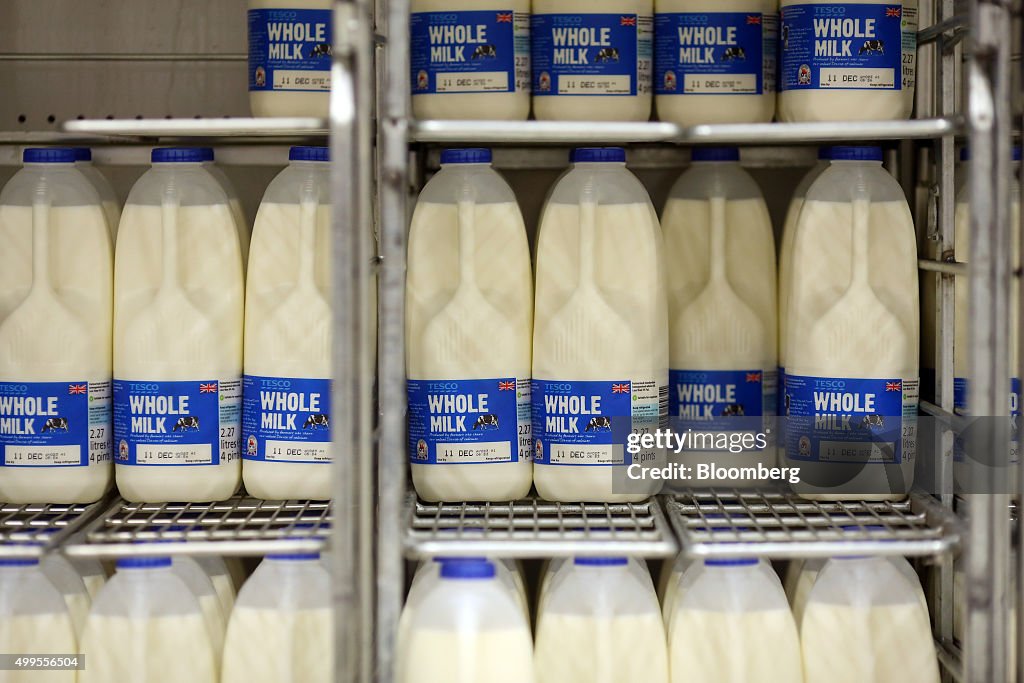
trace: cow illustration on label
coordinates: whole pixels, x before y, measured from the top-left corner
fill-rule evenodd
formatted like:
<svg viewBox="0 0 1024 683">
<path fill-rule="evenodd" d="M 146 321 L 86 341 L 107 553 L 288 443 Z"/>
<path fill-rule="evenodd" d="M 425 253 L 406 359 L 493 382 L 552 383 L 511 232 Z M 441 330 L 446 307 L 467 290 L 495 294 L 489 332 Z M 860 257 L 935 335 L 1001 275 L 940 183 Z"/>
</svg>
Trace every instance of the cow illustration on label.
<svg viewBox="0 0 1024 683">
<path fill-rule="evenodd" d="M 303 424 L 303 429 L 329 429 L 329 419 L 327 414 L 310 414 Z"/>
<path fill-rule="evenodd" d="M 742 61 L 746 61 L 746 53 L 743 47 L 729 47 L 724 50 L 722 57 L 722 62 Z"/>
<path fill-rule="evenodd" d="M 745 416 L 745 411 L 742 405 L 738 404 L 731 404 L 722 409 L 722 416 L 729 417 L 738 417 Z"/>
<path fill-rule="evenodd" d="M 323 43 L 315 45 L 311 52 L 310 58 L 332 57 L 332 50 L 330 44 Z"/>
<path fill-rule="evenodd" d="M 861 428 L 866 430 L 881 429 L 884 427 L 884 416 L 876 414 L 864 416 L 861 422 Z"/>
<path fill-rule="evenodd" d="M 612 425 L 611 418 L 603 416 L 598 416 L 590 419 L 585 429 L 586 432 L 595 431 L 606 431 L 610 432 L 612 429 Z"/>
<path fill-rule="evenodd" d="M 173 432 L 198 431 L 200 430 L 200 422 L 198 416 L 186 416 L 178 418 L 172 430 Z"/>
<path fill-rule="evenodd" d="M 596 59 L 596 63 L 619 62 L 619 52 L 617 48 L 611 47 L 603 48 L 597 53 Z"/>
<path fill-rule="evenodd" d="M 471 56 L 471 60 L 486 59 L 497 59 L 497 51 L 495 46 L 491 44 L 484 44 L 476 47 Z"/>
<path fill-rule="evenodd" d="M 40 433 L 46 433 L 52 431 L 57 431 L 68 432 L 69 428 L 67 419 L 63 417 L 53 417 L 46 420 Z"/>
<path fill-rule="evenodd" d="M 867 54 L 872 55 L 885 55 L 885 43 L 881 40 L 875 39 L 865 41 L 859 50 L 858 55 L 863 55 Z"/>
<path fill-rule="evenodd" d="M 474 423 L 473 430 L 497 430 L 499 427 L 499 422 L 497 414 L 485 414 L 479 416 Z"/>
</svg>

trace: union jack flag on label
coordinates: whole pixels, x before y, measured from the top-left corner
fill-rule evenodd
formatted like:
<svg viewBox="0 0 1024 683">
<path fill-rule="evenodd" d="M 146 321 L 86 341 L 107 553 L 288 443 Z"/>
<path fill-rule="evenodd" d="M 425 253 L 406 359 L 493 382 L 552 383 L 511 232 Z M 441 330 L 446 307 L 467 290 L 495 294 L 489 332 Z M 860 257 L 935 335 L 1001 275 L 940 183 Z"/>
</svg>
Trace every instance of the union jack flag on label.
<svg viewBox="0 0 1024 683">
<path fill-rule="evenodd" d="M 78 395 L 87 394 L 88 389 L 87 385 L 83 384 L 74 384 L 68 386 L 68 395 Z"/>
<path fill-rule="evenodd" d="M 217 383 L 205 383 L 200 385 L 200 393 L 217 393 Z"/>
<path fill-rule="evenodd" d="M 893 18 L 900 18 L 902 15 L 902 8 L 898 7 L 886 7 L 886 17 Z"/>
</svg>

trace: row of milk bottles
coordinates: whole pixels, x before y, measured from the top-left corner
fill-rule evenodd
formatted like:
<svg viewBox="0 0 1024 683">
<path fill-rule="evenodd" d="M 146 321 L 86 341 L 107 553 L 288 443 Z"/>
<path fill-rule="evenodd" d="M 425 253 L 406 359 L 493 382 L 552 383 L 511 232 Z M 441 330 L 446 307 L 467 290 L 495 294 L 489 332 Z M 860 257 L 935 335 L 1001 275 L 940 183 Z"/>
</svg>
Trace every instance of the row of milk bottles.
<svg viewBox="0 0 1024 683">
<path fill-rule="evenodd" d="M 72 149 L 26 149 L 23 167 L 0 193 L 0 360 L 0 499 L 13 502 L 92 502 L 110 486 L 112 459 L 120 494 L 133 501 L 205 501 L 225 499 L 237 490 L 242 477 L 250 494 L 265 498 L 323 499 L 329 497 L 329 439 L 330 319 L 328 253 L 330 202 L 326 148 L 292 148 L 289 165 L 267 187 L 251 236 L 236 195 L 207 148 L 163 148 L 152 150 L 152 167 L 134 184 L 121 215 L 113 191 L 96 169 L 80 166 Z"/>
<path fill-rule="evenodd" d="M 109 582 L 99 562 L 75 564 L 54 553 L 39 559 L 0 559 L 0 649 L 7 653 L 60 654 L 82 653 L 86 664 L 79 671 L 7 672 L 1 679 L 10 683 L 137 683 L 193 681 L 198 683 L 323 682 L 333 680 L 331 591 L 328 572 L 318 554 L 268 555 L 245 582 L 237 596 L 230 566 L 220 557 L 140 556 L 119 559 Z"/>
<path fill-rule="evenodd" d="M 681 557 L 663 567 L 660 596 L 643 561 L 624 557 L 579 557 L 551 561 L 543 571 L 534 611 L 529 609 L 519 565 L 511 561 L 479 558 L 442 558 L 424 563 L 415 574 L 399 624 L 397 655 L 397 683 L 611 683 L 620 681 L 658 683 L 734 683 L 748 680 L 781 683 L 885 682 L 903 680 L 930 683 L 940 679 L 924 595 L 915 572 L 904 558 L 855 557 L 791 564 L 785 587 L 766 560 L 691 560 Z M 535 628 L 531 632 L 531 611 L 535 613 Z"/>
<path fill-rule="evenodd" d="M 410 459 L 415 490 L 426 500 L 509 500 L 525 495 L 534 483 L 541 498 L 558 501 L 636 501 L 658 491 L 661 480 L 630 478 L 631 466 L 664 467 L 668 456 L 659 448 L 624 449 L 627 436 L 669 425 L 678 433 L 694 429 L 771 431 L 776 409 L 807 431 L 779 436 L 788 461 L 816 475 L 800 491 L 809 495 L 903 497 L 913 476 L 914 438 L 893 442 L 892 429 L 913 428 L 917 397 L 918 305 L 914 225 L 900 186 L 882 169 L 880 148 L 840 147 L 806 178 L 792 204 L 782 242 L 777 316 L 775 249 L 769 213 L 755 181 L 739 167 L 736 149 L 696 148 L 692 167 L 674 184 L 660 221 L 643 186 L 626 168 L 623 149 L 579 149 L 544 203 L 535 253 L 535 279 L 523 219 L 511 188 L 491 166 L 489 150 L 444 150 L 441 169 L 424 187 L 413 215 L 409 241 L 406 320 Z M 668 464 L 775 465 L 775 444 L 763 448 L 741 452 L 684 450 Z M 829 422 L 885 423 L 885 431 L 815 432 L 817 414 L 840 415 Z M 861 445 L 850 462 L 838 461 L 828 450 L 835 440 Z M 839 398 L 883 394 L 887 403 L 845 406 Z M 794 379 L 777 398 L 777 373 Z M 818 394 L 837 397 L 838 406 L 813 400 Z M 854 392 L 822 392 L 838 383 Z M 709 479 L 705 485 L 738 483 Z M 848 487 L 834 491 L 836 477 Z"/>
<path fill-rule="evenodd" d="M 527 120 L 531 110 L 537 120 L 590 121 L 648 121 L 653 103 L 659 120 L 684 125 L 770 122 L 775 115 L 787 122 L 908 119 L 913 109 L 916 80 L 918 0 L 880 4 L 865 0 L 843 2 L 776 0 L 527 0 L 412 0 L 410 26 L 412 114 L 421 119 Z"/>
</svg>

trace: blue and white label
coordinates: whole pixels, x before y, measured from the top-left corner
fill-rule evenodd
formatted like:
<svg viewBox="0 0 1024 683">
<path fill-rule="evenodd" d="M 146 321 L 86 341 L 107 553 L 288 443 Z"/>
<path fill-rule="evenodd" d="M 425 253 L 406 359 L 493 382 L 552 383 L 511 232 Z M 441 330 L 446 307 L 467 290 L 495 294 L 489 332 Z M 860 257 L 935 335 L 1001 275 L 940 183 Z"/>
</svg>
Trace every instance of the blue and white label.
<svg viewBox="0 0 1024 683">
<path fill-rule="evenodd" d="M 114 409 L 114 437 L 117 450 L 114 456 L 115 464 L 144 466 L 179 465 L 217 465 L 237 460 L 239 452 L 241 408 L 241 380 L 167 381 L 136 381 L 115 379 L 113 383 Z"/>
<path fill-rule="evenodd" d="M 244 441 L 243 459 L 256 461 L 301 463 L 331 463 L 330 405 L 331 383 L 329 379 L 293 378 L 243 375 L 242 433 Z"/>
<path fill-rule="evenodd" d="M 833 89 L 898 90 L 913 87 L 916 70 L 916 46 L 917 10 L 897 2 L 890 4 L 802 4 L 783 7 L 781 11 L 781 63 L 780 86 L 782 90 Z"/>
<path fill-rule="evenodd" d="M 726 95 L 733 94 L 754 95 L 775 92 L 775 77 L 778 17 L 772 14 L 733 12 L 699 13 L 659 13 L 655 15 L 654 87 L 656 95 L 698 95 L 703 94 Z"/>
<path fill-rule="evenodd" d="M 777 394 L 775 371 L 752 370 L 669 370 L 669 416 L 677 433 L 687 430 L 710 431 L 767 431 L 771 426 L 768 420 L 755 418 L 772 418 L 775 414 Z"/>
<path fill-rule="evenodd" d="M 0 467 L 79 467 L 109 461 L 111 436 L 111 383 L 80 380 L 59 382 L 0 382 Z"/>
<path fill-rule="evenodd" d="M 785 436 L 787 457 L 793 460 L 829 463 L 867 463 L 896 464 L 913 461 L 916 454 L 916 434 L 919 397 L 919 382 L 918 378 L 856 379 L 806 376 L 787 374 L 784 401 L 788 422 Z"/>
<path fill-rule="evenodd" d="M 650 93 L 653 55 L 653 17 L 648 14 L 533 14 L 531 23 L 532 43 L 533 93 L 537 96 L 572 95 L 642 95 Z"/>
<path fill-rule="evenodd" d="M 248 11 L 249 40 L 249 91 L 306 91 L 326 92 L 330 90 L 331 51 L 332 39 L 330 9 L 256 9 Z"/>
<path fill-rule="evenodd" d="M 411 463 L 432 465 L 505 463 L 529 460 L 531 456 L 530 385 L 528 380 L 512 378 L 469 380 L 408 380 L 409 458 Z"/>
<path fill-rule="evenodd" d="M 1021 379 L 1014 377 L 1011 381 L 1010 393 L 1008 399 L 1008 412 L 1011 419 L 1012 431 L 1009 464 L 1017 464 L 1019 460 L 1019 441 L 1017 435 L 1019 427 L 1019 419 L 1020 411 L 1019 400 L 1021 388 Z M 957 377 L 954 380 L 954 410 L 958 415 L 970 416 L 969 407 L 969 383 L 967 378 Z M 965 436 L 961 434 L 957 434 L 954 439 L 954 462 L 964 462 L 966 458 Z"/>
<path fill-rule="evenodd" d="M 530 75 L 530 21 L 528 13 L 500 10 L 411 13 L 410 21 L 411 43 L 411 85 L 413 95 L 448 93 L 483 93 L 528 92 Z"/>
<path fill-rule="evenodd" d="M 543 465 L 591 466 L 615 466 L 654 462 L 658 456 L 654 449 L 642 449 L 632 456 L 625 447 L 629 434 L 651 432 L 666 425 L 668 406 L 668 387 L 653 381 L 582 381 L 534 380 L 532 416 L 535 441 L 535 463 Z"/>
</svg>

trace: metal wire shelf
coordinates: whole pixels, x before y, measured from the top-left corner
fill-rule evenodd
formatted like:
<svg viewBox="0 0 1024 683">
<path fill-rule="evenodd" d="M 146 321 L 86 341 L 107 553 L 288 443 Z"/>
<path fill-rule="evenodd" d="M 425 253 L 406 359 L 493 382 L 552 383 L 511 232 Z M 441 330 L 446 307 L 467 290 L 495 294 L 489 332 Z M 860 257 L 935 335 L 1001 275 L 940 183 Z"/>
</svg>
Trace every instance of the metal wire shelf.
<svg viewBox="0 0 1024 683">
<path fill-rule="evenodd" d="M 939 641 L 936 641 L 936 648 L 941 669 L 949 674 L 953 681 L 959 682 L 964 680 L 964 676 L 962 654 L 960 647 L 956 644 Z"/>
<path fill-rule="evenodd" d="M 330 524 L 330 509 L 328 501 L 270 501 L 240 496 L 236 496 L 226 501 L 210 503 L 132 503 L 119 499 L 65 544 L 64 552 L 71 557 L 109 557 L 153 555 L 153 543 L 175 541 L 161 546 L 159 554 L 218 555 L 254 556 L 274 552 L 315 552 L 321 549 Z"/>
<path fill-rule="evenodd" d="M 957 548 L 961 537 L 960 521 L 930 496 L 916 493 L 903 502 L 879 501 L 818 502 L 802 499 L 790 493 L 731 491 L 694 491 L 665 497 L 666 509 L 683 551 L 690 556 L 708 558 L 764 557 L 777 559 L 863 555 L 937 556 Z"/>
<path fill-rule="evenodd" d="M 574 556 L 624 555 L 648 557 L 665 557 L 676 553 L 677 545 L 660 505 L 653 499 L 640 503 L 553 503 L 534 498 L 502 503 L 423 503 L 411 494 L 408 499 L 408 523 L 405 541 L 406 555 L 416 558 L 439 556 L 484 556 L 531 558 Z"/>
<path fill-rule="evenodd" d="M 68 133 L 101 136 L 128 136 L 138 138 L 290 138 L 326 137 L 328 133 L 327 123 L 324 119 L 299 117 L 279 118 L 260 118 L 240 117 L 236 118 L 124 119 L 86 119 L 65 121 L 62 127 Z"/>
<path fill-rule="evenodd" d="M 59 546 L 70 536 L 103 508 L 103 503 L 85 504 L 22 504 L 0 503 L 0 557 L 14 558 L 25 557 L 38 557 Z"/>
</svg>

